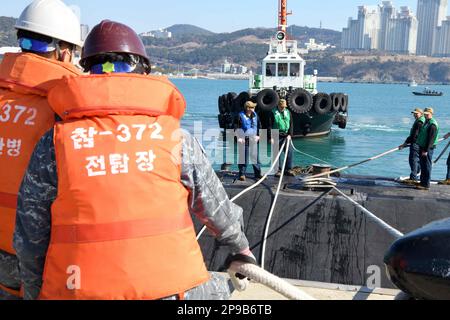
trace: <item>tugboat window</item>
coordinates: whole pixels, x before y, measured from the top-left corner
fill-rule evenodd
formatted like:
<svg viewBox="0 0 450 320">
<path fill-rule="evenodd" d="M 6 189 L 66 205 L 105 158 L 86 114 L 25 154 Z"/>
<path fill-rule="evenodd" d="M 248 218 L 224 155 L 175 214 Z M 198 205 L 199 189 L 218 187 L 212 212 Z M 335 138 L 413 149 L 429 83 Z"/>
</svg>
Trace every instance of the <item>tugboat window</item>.
<svg viewBox="0 0 450 320">
<path fill-rule="evenodd" d="M 266 76 L 271 77 L 275 76 L 276 74 L 276 64 L 274 63 L 270 63 L 266 64 Z"/>
<path fill-rule="evenodd" d="M 286 63 L 279 63 L 278 66 L 278 76 L 281 77 L 287 77 L 288 75 L 288 64 Z"/>
<path fill-rule="evenodd" d="M 300 76 L 300 64 L 298 63 L 291 63 L 290 68 L 290 76 L 292 77 L 296 77 Z"/>
</svg>

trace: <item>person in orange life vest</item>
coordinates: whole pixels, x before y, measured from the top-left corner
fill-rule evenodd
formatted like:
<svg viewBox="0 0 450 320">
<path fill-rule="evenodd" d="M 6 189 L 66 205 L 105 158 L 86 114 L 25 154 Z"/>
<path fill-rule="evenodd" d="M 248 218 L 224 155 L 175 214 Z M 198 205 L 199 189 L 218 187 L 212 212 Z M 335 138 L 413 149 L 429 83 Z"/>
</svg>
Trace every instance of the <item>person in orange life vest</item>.
<svg viewBox="0 0 450 320">
<path fill-rule="evenodd" d="M 80 63 L 90 75 L 62 79 L 49 94 L 49 104 L 63 119 L 39 141 L 19 192 L 15 245 L 21 264 L 25 299 L 194 299 L 226 299 L 231 296 L 228 281 L 221 274 L 207 272 L 190 215 L 195 214 L 223 246 L 228 246 L 235 260 L 255 262 L 242 226 L 242 209 L 232 203 L 198 143 L 190 134 L 180 131 L 180 121 L 185 109 L 185 101 L 182 95 L 168 79 L 150 75 L 150 63 L 141 40 L 131 28 L 123 24 L 106 20 L 94 27 L 86 40 Z M 36 242 L 47 244 L 31 250 L 24 244 Z M 45 199 L 40 195 L 45 190 Z"/>
<path fill-rule="evenodd" d="M 80 22 L 72 10 L 59 0 L 41 0 L 32 2 L 22 13 L 16 24 L 18 42 L 23 52 L 11 54 L 6 54 L 0 66 L 0 229 L 0 299 L 15 299 L 20 296 L 20 281 L 18 264 L 13 247 L 13 236 L 16 212 L 17 195 L 19 187 L 33 150 L 40 137 L 55 124 L 55 114 L 49 106 L 46 97 L 53 81 L 67 75 L 77 75 L 81 73 L 72 63 L 75 49 L 82 45 Z"/>
</svg>

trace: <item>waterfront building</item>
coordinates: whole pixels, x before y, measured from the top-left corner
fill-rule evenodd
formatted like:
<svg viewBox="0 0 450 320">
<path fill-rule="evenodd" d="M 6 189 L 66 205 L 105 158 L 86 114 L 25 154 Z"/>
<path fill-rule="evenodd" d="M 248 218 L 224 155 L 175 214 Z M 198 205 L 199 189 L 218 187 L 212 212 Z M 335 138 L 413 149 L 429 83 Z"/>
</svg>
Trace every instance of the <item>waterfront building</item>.
<svg viewBox="0 0 450 320">
<path fill-rule="evenodd" d="M 395 20 L 396 10 L 391 1 L 383 1 L 380 10 L 380 23 L 379 46 L 379 50 L 386 50 L 387 46 L 387 40 L 393 28 L 393 18 Z"/>
<path fill-rule="evenodd" d="M 408 6 L 404 6 L 400 8 L 400 11 L 394 19 L 390 19 L 388 27 L 389 27 L 386 39 L 384 50 L 390 52 L 402 54 L 416 54 L 417 41 L 418 23 L 417 19 L 412 12 Z"/>
<path fill-rule="evenodd" d="M 450 17 L 447 17 L 446 20 L 442 21 L 441 27 L 437 27 L 435 44 L 434 53 L 435 56 L 444 57 L 450 57 Z"/>
<path fill-rule="evenodd" d="M 141 37 L 147 37 L 163 39 L 171 39 L 172 37 L 172 32 L 168 31 L 164 29 L 160 29 L 158 30 L 152 31 L 140 34 Z"/>
<path fill-rule="evenodd" d="M 448 7 L 448 0 L 418 0 L 417 11 L 418 28 L 417 49 L 417 54 L 429 56 L 433 55 L 435 48 L 439 46 L 436 41 L 438 27 L 440 27 L 446 15 Z"/>
<path fill-rule="evenodd" d="M 418 23 L 417 19 L 412 12 L 409 7 L 403 6 L 398 12 L 391 1 L 382 1 L 381 5 L 376 7 L 362 6 L 358 7 L 358 19 L 349 18 L 348 27 L 343 29 L 342 40 L 342 48 L 345 50 L 378 50 L 396 53 L 407 54 L 416 54 L 417 41 Z"/>
<path fill-rule="evenodd" d="M 378 49 L 378 38 L 380 26 L 380 12 L 378 7 L 368 6 L 358 6 L 358 18 L 355 20 L 349 17 L 348 26 L 343 31 L 342 48 L 351 50 L 360 49 L 369 50 L 374 49 Z"/>
</svg>

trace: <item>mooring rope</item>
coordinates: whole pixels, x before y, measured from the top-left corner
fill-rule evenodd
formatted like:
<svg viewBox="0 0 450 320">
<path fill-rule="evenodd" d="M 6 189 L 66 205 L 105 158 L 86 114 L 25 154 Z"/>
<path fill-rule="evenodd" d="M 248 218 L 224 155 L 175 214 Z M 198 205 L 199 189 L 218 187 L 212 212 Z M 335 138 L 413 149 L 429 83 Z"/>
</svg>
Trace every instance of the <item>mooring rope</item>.
<svg viewBox="0 0 450 320">
<path fill-rule="evenodd" d="M 265 180 L 266 180 L 269 175 L 275 168 L 278 164 L 278 162 L 283 152 L 283 150 L 287 144 L 287 141 L 285 141 L 280 150 L 280 151 L 276 157 L 271 167 L 263 177 L 257 182 L 244 190 L 231 199 L 231 202 L 234 202 L 248 192 L 252 190 L 258 186 Z M 206 226 L 204 226 L 201 230 L 197 236 L 198 241 L 206 230 Z M 216 209 L 216 211 L 220 209 L 220 207 Z"/>
<path fill-rule="evenodd" d="M 336 167 L 336 166 L 328 162 L 311 155 L 301 151 L 295 147 L 295 146 L 292 139 L 291 141 L 291 145 L 294 151 L 298 153 L 308 157 L 315 160 L 319 161 L 326 164 L 331 165 L 331 166 Z"/>
<path fill-rule="evenodd" d="M 241 274 L 279 293 L 290 300 L 316 300 L 316 299 L 284 280 L 274 275 L 255 265 L 241 262 L 233 262 L 228 271 L 229 274 L 234 287 L 239 291 L 245 291 L 248 287 L 249 283 L 248 279 L 239 279 L 234 275 L 237 273 Z"/>
<path fill-rule="evenodd" d="M 397 148 L 393 149 L 364 160 L 357 163 L 345 166 L 341 168 L 336 169 L 329 172 L 326 172 L 308 177 L 306 177 L 302 180 L 313 180 L 313 179 L 326 176 L 346 170 L 366 163 L 383 157 L 395 152 L 396 152 L 401 150 L 397 147 Z M 438 143 L 442 142 L 445 139 L 440 139 L 439 138 Z"/>
<path fill-rule="evenodd" d="M 378 224 L 384 229 L 390 233 L 396 238 L 400 238 L 404 236 L 404 234 L 391 226 L 371 212 L 365 208 L 360 204 L 335 187 L 333 187 L 333 189 L 346 199 L 352 203 L 367 215 L 368 218 L 372 221 Z"/>
<path fill-rule="evenodd" d="M 291 138 L 292 137 L 288 136 L 285 144 L 283 147 L 285 147 L 285 155 L 282 168 L 281 175 L 278 185 L 277 189 L 269 215 L 267 219 L 263 240 L 261 258 L 261 268 L 265 270 L 265 253 L 268 234 L 271 222 L 272 217 L 276 206 L 281 187 L 282 184 L 287 162 L 289 149 L 290 147 Z M 282 147 L 281 151 L 284 149 Z"/>
</svg>

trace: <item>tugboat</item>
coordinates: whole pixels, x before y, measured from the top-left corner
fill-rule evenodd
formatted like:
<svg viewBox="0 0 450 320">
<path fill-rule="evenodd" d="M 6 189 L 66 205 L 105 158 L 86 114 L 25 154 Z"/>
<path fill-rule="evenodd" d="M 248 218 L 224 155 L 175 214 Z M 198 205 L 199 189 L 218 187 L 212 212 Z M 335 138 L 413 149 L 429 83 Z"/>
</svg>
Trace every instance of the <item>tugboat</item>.
<svg viewBox="0 0 450 320">
<path fill-rule="evenodd" d="M 269 51 L 262 63 L 263 75 L 255 75 L 250 78 L 249 90 L 238 94 L 232 92 L 219 96 L 219 123 L 221 129 L 233 129 L 240 112 L 244 110 L 245 102 L 251 100 L 258 105 L 256 111 L 260 117 L 262 128 L 267 130 L 268 126 L 269 113 L 278 105 L 280 99 L 286 99 L 294 119 L 294 138 L 329 135 L 332 125 L 338 125 L 340 129 L 345 129 L 347 124 L 349 97 L 343 93 L 333 93 L 329 94 L 317 91 L 317 78 L 318 72 L 315 70 L 313 75 L 304 75 L 305 61 L 298 52 L 297 41 L 290 39 L 287 33 L 287 14 L 287 0 L 279 0 L 279 26 L 275 38 L 271 38 Z"/>
</svg>

